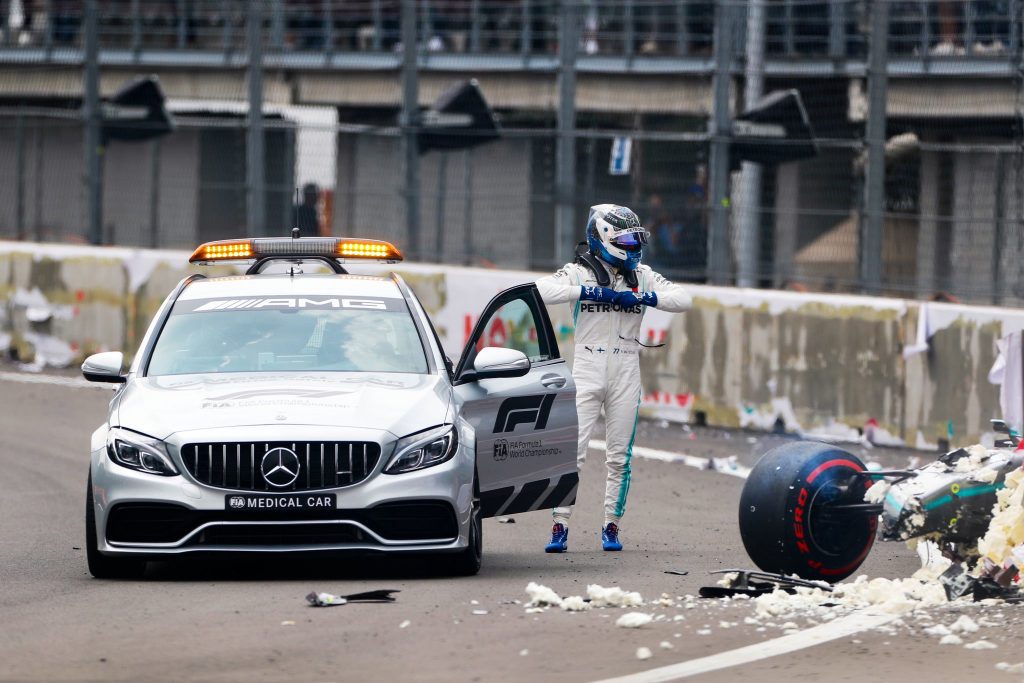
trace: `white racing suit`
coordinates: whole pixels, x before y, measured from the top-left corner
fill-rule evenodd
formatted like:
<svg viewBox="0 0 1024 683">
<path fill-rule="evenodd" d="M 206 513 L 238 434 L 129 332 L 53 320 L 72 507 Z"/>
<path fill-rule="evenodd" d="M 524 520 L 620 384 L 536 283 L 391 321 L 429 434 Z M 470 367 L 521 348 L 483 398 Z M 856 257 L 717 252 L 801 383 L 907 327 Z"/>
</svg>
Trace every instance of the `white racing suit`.
<svg viewBox="0 0 1024 683">
<path fill-rule="evenodd" d="M 603 406 L 605 411 L 607 476 L 605 500 L 605 525 L 611 522 L 618 524 L 624 512 L 631 479 L 630 464 L 641 396 L 641 381 L 639 361 L 640 332 L 644 306 L 640 305 L 624 308 L 618 304 L 580 300 L 581 286 L 597 287 L 597 281 L 590 268 L 571 262 L 555 273 L 537 280 L 538 290 L 546 304 L 568 303 L 572 306 L 575 329 L 575 346 L 573 371 L 577 392 L 576 402 L 579 422 L 578 465 L 583 466 L 592 432 Z M 637 267 L 638 293 L 653 292 L 657 294 L 657 308 L 671 312 L 686 311 L 692 303 L 691 296 L 680 286 L 671 282 L 645 265 Z M 622 276 L 601 261 L 611 277 L 610 288 L 618 291 L 629 290 Z M 554 508 L 554 522 L 567 526 L 572 507 Z"/>
</svg>

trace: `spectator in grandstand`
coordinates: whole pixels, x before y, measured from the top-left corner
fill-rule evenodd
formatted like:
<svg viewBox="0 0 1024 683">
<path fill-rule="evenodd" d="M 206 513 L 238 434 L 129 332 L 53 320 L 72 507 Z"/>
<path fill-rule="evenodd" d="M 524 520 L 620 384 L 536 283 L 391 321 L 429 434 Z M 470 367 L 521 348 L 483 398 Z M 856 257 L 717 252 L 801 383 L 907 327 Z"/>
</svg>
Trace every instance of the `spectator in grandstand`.
<svg viewBox="0 0 1024 683">
<path fill-rule="evenodd" d="M 319 187 L 314 183 L 308 183 L 302 187 L 302 202 L 294 207 L 295 219 L 295 226 L 299 228 L 302 236 L 315 236 L 320 234 L 320 223 L 318 207 L 319 197 Z"/>
<path fill-rule="evenodd" d="M 652 194 L 648 201 L 648 208 L 649 214 L 645 224 L 650 233 L 651 249 L 650 260 L 652 265 L 671 272 L 677 268 L 677 262 L 679 257 L 678 248 L 682 226 L 672 218 L 660 195 Z"/>
</svg>

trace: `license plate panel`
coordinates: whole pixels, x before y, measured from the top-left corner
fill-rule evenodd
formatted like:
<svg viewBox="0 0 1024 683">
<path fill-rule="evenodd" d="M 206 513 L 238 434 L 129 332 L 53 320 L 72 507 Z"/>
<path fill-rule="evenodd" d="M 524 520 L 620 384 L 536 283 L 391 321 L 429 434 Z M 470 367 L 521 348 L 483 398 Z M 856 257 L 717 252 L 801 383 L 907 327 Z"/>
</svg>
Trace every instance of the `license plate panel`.
<svg viewBox="0 0 1024 683">
<path fill-rule="evenodd" d="M 314 493 L 303 493 L 301 494 L 225 494 L 225 510 L 242 516 L 294 516 L 329 515 L 337 511 L 336 494 Z"/>
</svg>

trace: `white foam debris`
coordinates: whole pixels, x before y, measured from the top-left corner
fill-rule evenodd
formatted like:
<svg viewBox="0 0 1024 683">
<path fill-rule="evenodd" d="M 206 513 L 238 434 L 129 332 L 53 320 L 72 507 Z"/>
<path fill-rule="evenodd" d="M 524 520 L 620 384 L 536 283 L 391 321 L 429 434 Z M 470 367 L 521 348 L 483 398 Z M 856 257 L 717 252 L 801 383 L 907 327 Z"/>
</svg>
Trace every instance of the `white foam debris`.
<svg viewBox="0 0 1024 683">
<path fill-rule="evenodd" d="M 982 557 L 1000 567 L 1015 563 L 1014 550 L 1024 543 L 1024 486 L 1020 486 L 1024 479 L 1024 469 L 1018 469 L 1006 475 L 1004 488 L 997 492 L 997 503 L 994 515 L 984 536 L 978 543 L 978 550 Z M 984 563 L 979 562 L 977 567 L 981 568 Z"/>
<path fill-rule="evenodd" d="M 587 595 L 591 600 L 591 604 L 595 607 L 602 607 L 611 606 L 626 607 L 639 606 L 643 604 L 643 600 L 641 596 L 638 592 L 627 592 L 618 587 L 614 587 L 606 588 L 596 584 L 587 585 Z"/>
<path fill-rule="evenodd" d="M 970 472 L 979 468 L 984 461 L 988 459 L 989 455 L 988 449 L 978 443 L 965 449 L 968 455 L 957 460 L 953 471 L 961 473 Z"/>
<path fill-rule="evenodd" d="M 994 468 L 982 468 L 973 473 L 970 478 L 974 481 L 982 483 L 994 483 L 998 475 L 999 471 Z"/>
<path fill-rule="evenodd" d="M 873 504 L 881 504 L 884 500 L 891 486 L 890 482 L 882 480 L 884 481 L 877 481 L 868 488 L 864 495 L 864 501 Z"/>
<path fill-rule="evenodd" d="M 781 625 L 779 628 L 786 629 L 795 629 L 799 628 L 798 624 L 795 623 L 791 621 L 790 621 Z"/>
<path fill-rule="evenodd" d="M 965 649 L 977 650 L 981 650 L 996 649 L 997 645 L 989 641 L 983 640 L 979 640 L 974 642 L 966 644 Z"/>
<path fill-rule="evenodd" d="M 472 611 L 472 614 L 477 615 L 485 615 L 489 614 L 488 610 L 481 609 L 477 609 Z"/>
<path fill-rule="evenodd" d="M 677 614 L 678 615 L 674 615 L 672 620 L 673 622 L 677 622 L 685 620 L 685 618 L 683 615 Z"/>
<path fill-rule="evenodd" d="M 652 615 L 640 612 L 631 612 L 621 616 L 616 622 L 616 627 L 627 628 L 639 628 L 651 623 L 653 619 Z"/>
<path fill-rule="evenodd" d="M 995 666 L 996 669 L 1011 674 L 1020 674 L 1024 673 L 1024 662 L 1021 662 L 1013 664 L 1006 662 L 998 662 Z"/>
<path fill-rule="evenodd" d="M 471 605 L 478 605 L 480 604 L 478 600 L 473 599 L 470 602 Z"/>
<path fill-rule="evenodd" d="M 943 587 L 937 581 L 925 581 L 915 578 L 893 580 L 881 578 L 870 580 L 865 576 L 859 576 L 854 582 L 836 585 L 831 593 L 818 588 L 799 587 L 793 594 L 777 589 L 771 593 L 755 597 L 756 616 L 763 619 L 767 617 L 787 617 L 797 613 L 820 620 L 830 620 L 836 618 L 836 610 L 870 607 L 883 612 L 893 614 L 905 614 L 920 608 L 946 603 L 947 599 Z M 791 623 L 781 625 L 782 629 L 793 628 Z"/>
<path fill-rule="evenodd" d="M 668 641 L 661 641 L 659 645 L 661 649 L 669 650 L 674 649 L 674 647 L 672 643 Z"/>
<path fill-rule="evenodd" d="M 585 601 L 582 596 L 570 596 L 562 600 L 561 607 L 563 610 L 573 612 L 586 611 L 591 609 L 591 603 Z"/>
<path fill-rule="evenodd" d="M 675 604 L 671 596 L 666 593 L 662 593 L 659 599 L 654 602 L 655 605 L 665 607 L 674 607 Z"/>
<path fill-rule="evenodd" d="M 519 651 L 519 655 L 524 657 L 529 655 L 529 650 L 524 648 Z"/>
<path fill-rule="evenodd" d="M 412 622 L 409 620 L 403 620 L 399 625 L 399 629 L 404 629 L 411 625 Z"/>
<path fill-rule="evenodd" d="M 525 609 L 525 613 L 530 614 L 535 614 L 544 612 L 546 608 L 538 607 L 528 607 Z"/>
<path fill-rule="evenodd" d="M 562 602 L 562 598 L 554 591 L 547 587 L 534 582 L 530 582 L 525 589 L 530 598 L 529 607 L 536 607 L 544 605 L 556 606 L 560 606 Z"/>
<path fill-rule="evenodd" d="M 724 576 L 715 583 L 718 585 L 727 588 L 731 588 L 739 576 L 739 572 L 730 572 L 723 575 Z"/>
<path fill-rule="evenodd" d="M 954 634 L 951 634 L 944 636 L 940 639 L 939 643 L 943 645 L 959 645 L 963 644 L 963 640 L 958 636 Z"/>
<path fill-rule="evenodd" d="M 636 651 L 636 658 L 639 660 L 645 660 L 650 659 L 653 655 L 652 651 L 646 647 L 639 647 Z"/>
<path fill-rule="evenodd" d="M 696 631 L 697 635 L 702 635 L 702 636 L 711 634 L 711 630 L 709 629 L 700 629 Z"/>
<path fill-rule="evenodd" d="M 935 636 L 944 636 L 949 635 L 953 632 L 947 626 L 939 624 L 924 629 L 924 633 L 928 635 Z"/>
<path fill-rule="evenodd" d="M 977 623 L 967 615 L 961 615 L 954 623 L 949 626 L 951 632 L 972 633 L 979 631 L 979 627 Z"/>
</svg>

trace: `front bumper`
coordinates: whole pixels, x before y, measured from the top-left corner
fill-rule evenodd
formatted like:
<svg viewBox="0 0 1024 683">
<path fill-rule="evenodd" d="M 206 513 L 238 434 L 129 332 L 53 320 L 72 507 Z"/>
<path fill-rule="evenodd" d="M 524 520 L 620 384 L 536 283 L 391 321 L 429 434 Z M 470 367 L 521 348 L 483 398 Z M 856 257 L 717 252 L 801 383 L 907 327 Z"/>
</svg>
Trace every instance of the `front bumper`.
<svg viewBox="0 0 1024 683">
<path fill-rule="evenodd" d="M 380 474 L 387 461 L 383 457 L 372 475 L 354 486 L 305 492 L 301 495 L 336 495 L 336 510 L 296 513 L 266 509 L 245 515 L 226 509 L 225 496 L 235 491 L 202 485 L 186 474 L 166 478 L 134 471 L 111 462 L 103 449 L 94 450 L 91 459 L 93 494 L 99 551 L 106 555 L 160 557 L 199 552 L 271 552 L 352 551 L 383 553 L 404 552 L 454 552 L 468 547 L 473 501 L 473 466 L 471 454 L 462 449 L 448 462 L 423 470 L 397 475 Z"/>
</svg>

